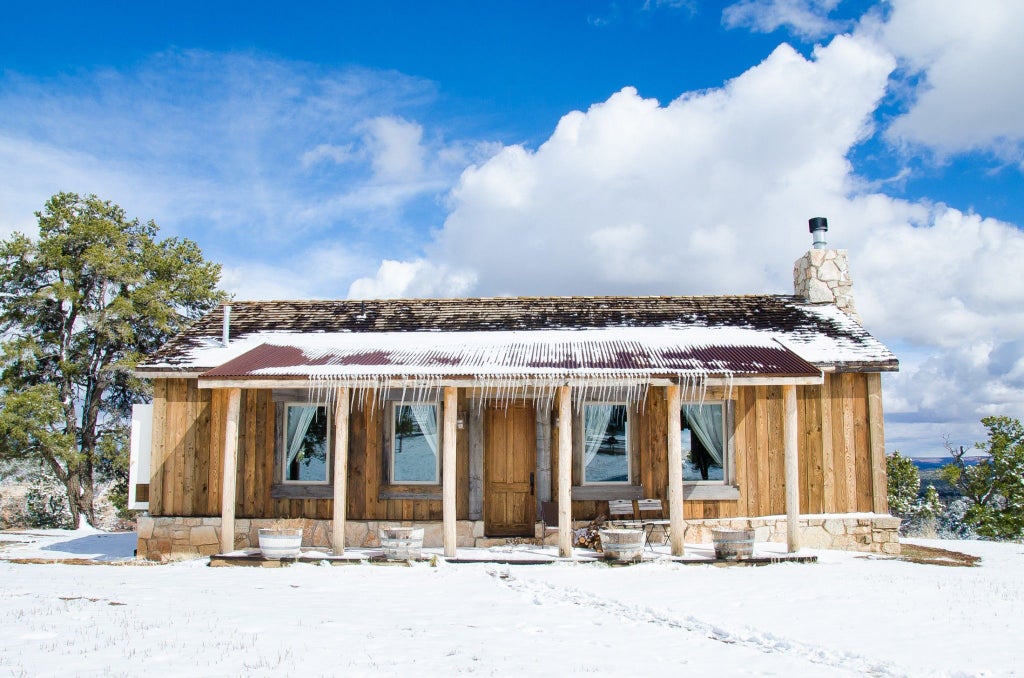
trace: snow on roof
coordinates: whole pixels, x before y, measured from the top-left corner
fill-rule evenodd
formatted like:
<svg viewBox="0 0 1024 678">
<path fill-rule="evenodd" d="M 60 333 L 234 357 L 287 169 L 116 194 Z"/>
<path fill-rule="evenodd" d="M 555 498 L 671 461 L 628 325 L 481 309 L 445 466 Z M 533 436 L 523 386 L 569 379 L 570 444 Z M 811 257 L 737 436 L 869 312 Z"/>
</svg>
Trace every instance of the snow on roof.
<svg viewBox="0 0 1024 678">
<path fill-rule="evenodd" d="M 354 376 L 538 376 L 553 377 L 625 375 L 731 375 L 818 376 L 821 371 L 764 333 L 741 328 L 607 328 L 582 331 L 565 330 L 419 333 L 348 333 L 272 335 L 250 350 L 204 374 L 209 378 L 277 376 L 323 378 Z"/>
<path fill-rule="evenodd" d="M 832 305 L 816 305 L 788 295 L 718 295 L 681 297 L 575 297 L 263 302 L 233 302 L 231 317 L 231 341 L 227 347 L 221 343 L 223 312 L 218 308 L 166 344 L 137 369 L 140 375 L 237 371 L 268 376 L 299 371 L 308 375 L 339 373 L 339 365 L 346 365 L 346 373 L 403 374 L 429 368 L 431 374 L 473 373 L 530 374 L 589 370 L 687 373 L 804 374 L 807 367 L 794 361 L 797 357 L 817 368 L 850 371 L 891 371 L 899 367 L 894 355 L 850 317 Z M 263 345 L 268 347 L 248 356 L 243 363 L 228 364 Z"/>
</svg>

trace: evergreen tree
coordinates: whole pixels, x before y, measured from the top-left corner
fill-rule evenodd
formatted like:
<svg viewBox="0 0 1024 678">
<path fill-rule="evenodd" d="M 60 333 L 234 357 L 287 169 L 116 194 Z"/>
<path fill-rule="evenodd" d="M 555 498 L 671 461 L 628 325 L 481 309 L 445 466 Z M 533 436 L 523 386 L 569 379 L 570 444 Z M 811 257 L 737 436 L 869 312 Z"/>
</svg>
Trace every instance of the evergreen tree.
<svg viewBox="0 0 1024 678">
<path fill-rule="evenodd" d="M 910 458 L 902 456 L 898 450 L 886 459 L 889 510 L 892 515 L 907 518 L 911 517 L 917 503 L 920 486 L 920 475 L 918 469 Z"/>
<path fill-rule="evenodd" d="M 194 241 L 171 238 L 158 241 L 156 224 L 127 218 L 121 207 L 93 196 L 60 193 L 52 197 L 37 215 L 39 227 L 38 240 L 17 232 L 0 243 L 0 331 L 3 339 L 0 384 L 0 457 L 35 459 L 47 467 L 64 486 L 74 526 L 82 515 L 95 526 L 94 471 L 106 459 L 124 466 L 127 424 L 132 404 L 148 397 L 146 384 L 134 378 L 131 371 L 142 355 L 149 353 L 191 321 L 223 301 L 224 295 L 216 289 L 221 267 L 206 261 Z"/>
<path fill-rule="evenodd" d="M 988 454 L 988 458 L 973 466 L 965 462 L 966 449 L 950 450 L 954 458 L 952 463 L 943 468 L 943 477 L 960 491 L 966 503 L 963 522 L 976 530 L 978 535 L 996 539 L 1024 539 L 1024 429 L 1019 420 L 1004 416 L 994 416 L 981 419 L 989 433 L 987 442 L 976 443 L 975 447 Z"/>
</svg>

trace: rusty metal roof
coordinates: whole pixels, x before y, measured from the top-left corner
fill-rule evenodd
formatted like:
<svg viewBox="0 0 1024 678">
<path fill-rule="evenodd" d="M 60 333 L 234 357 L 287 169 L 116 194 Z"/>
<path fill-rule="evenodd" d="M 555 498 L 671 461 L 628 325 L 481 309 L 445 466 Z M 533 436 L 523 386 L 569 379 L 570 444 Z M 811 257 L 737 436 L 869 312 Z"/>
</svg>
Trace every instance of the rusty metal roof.
<svg viewBox="0 0 1024 678">
<path fill-rule="evenodd" d="M 645 375 L 705 375 L 800 377 L 820 376 L 819 369 L 779 343 L 754 342 L 750 345 L 701 345 L 684 341 L 655 341 L 612 339 L 586 339 L 583 335 L 576 341 L 567 341 L 561 336 L 550 341 L 497 340 L 491 344 L 448 342 L 443 345 L 429 341 L 423 346 L 389 346 L 385 335 L 381 335 L 379 348 L 321 346 L 313 348 L 290 345 L 261 344 L 232 360 L 203 374 L 203 378 L 286 377 L 339 378 L 350 376 L 429 376 L 582 377 Z"/>
<path fill-rule="evenodd" d="M 335 333 L 369 336 L 384 333 L 400 333 L 421 338 L 440 333 L 578 330 L 617 328 L 739 328 L 758 331 L 782 340 L 792 351 L 818 368 L 851 371 L 890 371 L 899 368 L 895 356 L 855 321 L 831 305 L 813 304 L 791 295 L 719 295 L 711 296 L 593 297 L 535 297 L 456 299 L 421 299 L 310 301 L 256 301 L 232 303 L 230 330 L 232 350 L 219 349 L 224 314 L 220 307 L 210 313 L 139 364 L 138 372 L 149 376 L 179 372 L 197 373 L 216 368 L 266 340 L 268 335 L 311 336 Z"/>
</svg>

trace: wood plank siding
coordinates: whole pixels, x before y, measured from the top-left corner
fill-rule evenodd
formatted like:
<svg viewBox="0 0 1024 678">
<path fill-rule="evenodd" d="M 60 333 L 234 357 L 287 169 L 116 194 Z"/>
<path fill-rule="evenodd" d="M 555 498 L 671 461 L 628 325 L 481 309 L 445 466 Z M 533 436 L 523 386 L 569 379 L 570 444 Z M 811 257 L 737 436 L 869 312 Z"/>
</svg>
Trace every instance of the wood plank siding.
<svg viewBox="0 0 1024 678">
<path fill-rule="evenodd" d="M 826 374 L 823 386 L 797 386 L 800 513 L 837 513 L 886 510 L 880 392 L 877 373 Z M 154 406 L 150 514 L 156 516 L 218 516 L 220 512 L 223 432 L 228 397 L 221 391 L 197 388 L 195 379 L 157 379 L 154 383 Z M 734 455 L 732 473 L 740 492 L 737 500 L 687 500 L 684 504 L 686 519 L 774 515 L 785 513 L 783 461 L 783 407 L 781 387 L 747 386 L 733 388 L 730 397 Z M 373 397 L 355 398 L 349 421 L 347 517 L 354 520 L 442 520 L 441 486 L 424 488 L 422 495 L 388 492 L 382 461 L 388 413 Z M 240 412 L 236 512 L 237 518 L 330 518 L 334 507 L 332 499 L 273 497 L 270 492 L 275 479 L 276 407 L 270 391 L 243 390 Z M 653 387 L 632 414 L 634 483 L 642 485 L 645 497 L 668 499 L 667 411 L 665 388 Z M 487 421 L 487 417 L 472 417 L 467 390 L 459 389 L 458 404 L 456 503 L 457 520 L 470 519 L 470 442 L 473 422 Z M 586 519 L 608 510 L 605 500 L 573 501 L 573 518 Z M 551 497 L 558 496 L 557 455 L 551 454 Z M 550 448 L 558 446 L 557 416 L 551 414 Z"/>
</svg>

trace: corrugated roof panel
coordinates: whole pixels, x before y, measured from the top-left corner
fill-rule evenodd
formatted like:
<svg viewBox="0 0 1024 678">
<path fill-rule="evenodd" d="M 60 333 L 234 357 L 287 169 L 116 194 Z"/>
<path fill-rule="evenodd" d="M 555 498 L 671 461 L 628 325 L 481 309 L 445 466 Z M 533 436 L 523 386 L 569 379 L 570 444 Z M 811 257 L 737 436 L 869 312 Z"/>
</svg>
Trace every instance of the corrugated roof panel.
<svg viewBox="0 0 1024 678">
<path fill-rule="evenodd" d="M 453 344 L 443 349 L 427 345 L 420 349 L 407 347 L 347 348 L 304 350 L 298 346 L 263 344 L 204 374 L 206 378 L 276 377 L 334 377 L 380 375 L 520 375 L 591 375 L 597 373 L 762 375 L 769 376 L 818 376 L 820 370 L 783 346 L 656 346 L 634 341 L 602 340 L 597 341 L 541 343 L 537 342 L 489 346 Z"/>
</svg>

